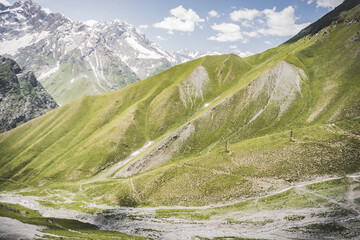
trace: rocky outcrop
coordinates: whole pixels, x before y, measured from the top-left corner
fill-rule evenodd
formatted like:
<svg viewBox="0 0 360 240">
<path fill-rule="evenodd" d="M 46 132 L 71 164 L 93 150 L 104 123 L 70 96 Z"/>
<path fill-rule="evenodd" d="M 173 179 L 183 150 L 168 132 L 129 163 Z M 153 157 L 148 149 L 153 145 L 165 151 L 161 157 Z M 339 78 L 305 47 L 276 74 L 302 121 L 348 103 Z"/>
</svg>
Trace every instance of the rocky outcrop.
<svg viewBox="0 0 360 240">
<path fill-rule="evenodd" d="M 23 71 L 16 62 L 8 58 L 0 56 L 0 133 L 14 128 L 20 124 L 44 114 L 58 106 L 54 100 L 37 80 L 33 73 L 29 71 Z"/>
</svg>

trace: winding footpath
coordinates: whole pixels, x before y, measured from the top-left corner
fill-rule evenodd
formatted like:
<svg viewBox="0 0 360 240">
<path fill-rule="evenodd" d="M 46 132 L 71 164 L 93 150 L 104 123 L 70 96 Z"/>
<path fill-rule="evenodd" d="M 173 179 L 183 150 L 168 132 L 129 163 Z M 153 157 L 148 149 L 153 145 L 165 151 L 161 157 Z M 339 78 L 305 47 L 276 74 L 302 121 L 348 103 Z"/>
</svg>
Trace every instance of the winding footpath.
<svg viewBox="0 0 360 240">
<path fill-rule="evenodd" d="M 354 200 L 359 197 L 359 191 L 354 191 L 355 185 L 358 185 L 360 174 L 353 174 L 344 176 L 328 177 L 311 181 L 295 184 L 287 188 L 276 191 L 263 196 L 243 199 L 235 201 L 204 206 L 166 206 L 135 208 L 123 207 L 116 207 L 104 205 L 88 204 L 89 207 L 94 207 L 100 210 L 98 214 L 89 214 L 67 209 L 54 209 L 45 207 L 39 204 L 40 201 L 46 200 L 46 198 L 30 196 L 23 196 L 15 192 L 4 192 L 0 193 L 0 202 L 19 204 L 38 211 L 45 217 L 51 217 L 73 219 L 94 224 L 103 230 L 117 231 L 133 235 L 145 236 L 157 239 L 192 239 L 196 236 L 211 238 L 225 236 L 230 236 L 252 238 L 281 239 L 289 239 L 292 235 L 292 229 L 306 226 L 310 224 L 321 223 L 328 223 L 330 220 L 345 223 L 356 220 L 360 220 L 359 209 Z M 320 197 L 331 203 L 338 208 L 352 211 L 352 215 L 346 216 L 341 216 L 332 219 L 317 217 L 308 217 L 313 215 L 317 216 L 329 212 L 328 208 L 287 209 L 264 210 L 256 212 L 236 211 L 228 213 L 224 215 L 214 215 L 208 220 L 197 220 L 197 221 L 175 218 L 158 218 L 155 211 L 164 209 L 173 210 L 203 210 L 229 206 L 251 200 L 259 199 L 272 196 L 289 190 L 294 188 L 298 191 Z M 313 192 L 306 188 L 309 185 L 322 182 L 344 178 L 345 177 L 351 179 L 352 183 L 347 194 L 348 199 L 343 202 L 328 198 Z M 294 215 L 307 216 L 302 220 L 294 222 L 284 220 L 288 215 Z M 230 222 L 226 219 L 237 219 L 233 222 Z M 101 212 L 107 210 L 105 214 Z M 71 202 L 72 198 L 67 200 Z"/>
</svg>

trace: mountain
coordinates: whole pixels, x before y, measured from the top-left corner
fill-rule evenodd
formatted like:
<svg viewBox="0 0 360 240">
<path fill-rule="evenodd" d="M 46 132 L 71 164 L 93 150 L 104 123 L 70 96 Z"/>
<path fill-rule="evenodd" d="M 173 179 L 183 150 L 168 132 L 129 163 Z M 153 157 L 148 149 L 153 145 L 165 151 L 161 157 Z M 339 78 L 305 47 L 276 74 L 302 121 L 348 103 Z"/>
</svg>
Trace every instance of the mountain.
<svg viewBox="0 0 360 240">
<path fill-rule="evenodd" d="M 360 113 L 360 47 L 359 36 L 360 0 L 347 0 L 331 13 L 312 25 L 319 26 L 333 17 L 330 25 L 324 24 L 322 28 L 259 54 L 243 58 L 234 54 L 207 56 L 175 66 L 154 76 L 107 94 L 83 97 L 0 135 L 0 186 L 3 191 L 0 198 L 12 203 L 19 203 L 34 208 L 42 206 L 47 216 L 70 217 L 97 224 L 99 228 L 166 239 L 183 238 L 245 237 L 259 239 L 292 239 L 359 238 Z M 4 212 L 23 213 L 18 219 L 24 219 L 27 210 L 15 205 L 1 205 L 0 215 Z M 69 209 L 85 212 L 82 216 L 72 215 Z M 57 236 L 63 232 L 50 231 Z"/>
<path fill-rule="evenodd" d="M 10 59 L 0 56 L 0 133 L 11 129 L 21 124 L 46 113 L 58 106 L 51 96 L 46 91 L 43 87 L 37 80 L 32 72 L 22 70 L 16 62 Z"/>
<path fill-rule="evenodd" d="M 197 50 L 181 50 L 173 53 L 178 64 L 184 63 L 188 61 L 189 61 L 206 56 L 217 55 L 221 55 L 221 53 L 215 52 L 209 52 L 211 51 L 206 52 Z"/>
<path fill-rule="evenodd" d="M 174 52 L 173 55 L 175 58 L 178 64 L 184 63 L 190 61 L 206 56 L 222 55 L 224 53 L 220 53 L 215 51 L 207 51 L 207 52 L 196 50 L 190 50 L 186 49 L 188 50 L 182 50 Z M 232 53 L 237 55 L 241 57 L 247 57 L 253 55 L 253 53 L 249 51 L 243 52 L 239 50 L 233 50 Z"/>
<path fill-rule="evenodd" d="M 360 58 L 358 35 L 360 7 L 357 0 L 355 7 L 341 13 L 343 21 L 331 24 L 314 35 L 310 34 L 292 43 L 285 43 L 276 48 L 245 58 L 233 54 L 203 57 L 171 68 L 157 75 L 114 92 L 98 96 L 86 96 L 8 132 L 0 135 L 0 175 L 2 179 L 9 179 L 34 186 L 71 181 L 75 186 L 80 180 L 95 178 L 96 186 L 90 184 L 82 186 L 82 194 L 100 197 L 105 201 L 118 205 L 120 197 L 129 198 L 134 194 L 128 184 L 130 178 L 141 197 L 135 199 L 137 203 L 157 205 L 180 204 L 196 204 L 214 203 L 226 199 L 253 196 L 265 191 L 269 187 L 277 188 L 276 179 L 289 179 L 293 182 L 308 180 L 328 174 L 341 174 L 359 171 L 359 143 L 360 92 L 358 63 Z M 270 185 L 259 182 L 258 178 L 273 179 Z M 118 191 L 104 191 L 111 186 L 117 186 Z"/>
<path fill-rule="evenodd" d="M 64 104 L 85 95 L 91 95 L 109 92 L 146 78 L 176 64 L 176 60 L 158 45 L 149 41 L 141 32 L 125 22 L 117 20 L 110 22 L 99 22 L 93 21 L 75 22 L 58 13 L 52 13 L 30 0 L 24 2 L 20 1 L 10 5 L 6 4 L 0 6 L 0 54 L 13 58 L 22 66 L 33 71 L 43 85 L 59 104 Z"/>
</svg>

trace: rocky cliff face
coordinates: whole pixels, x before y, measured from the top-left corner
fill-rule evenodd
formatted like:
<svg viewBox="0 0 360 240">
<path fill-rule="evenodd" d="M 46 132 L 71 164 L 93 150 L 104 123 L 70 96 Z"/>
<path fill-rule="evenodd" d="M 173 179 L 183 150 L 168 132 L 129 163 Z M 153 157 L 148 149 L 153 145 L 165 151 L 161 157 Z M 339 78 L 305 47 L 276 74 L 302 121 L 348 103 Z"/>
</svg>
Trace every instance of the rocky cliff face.
<svg viewBox="0 0 360 240">
<path fill-rule="evenodd" d="M 30 0 L 24 2 L 20 1 L 10 5 L 0 5 L 0 54 L 10 57 L 17 61 L 20 65 L 32 70 L 46 89 L 59 104 L 64 104 L 84 95 L 100 94 L 116 90 L 127 85 L 146 78 L 163 70 L 177 63 L 176 59 L 170 55 L 158 45 L 148 40 L 143 33 L 125 22 L 118 20 L 107 22 L 88 21 L 84 22 L 75 22 L 58 13 L 52 13 Z"/>
<path fill-rule="evenodd" d="M 23 71 L 16 62 L 10 59 L 0 56 L 0 133 L 11 129 L 22 123 L 26 122 L 34 118 L 44 114 L 58 106 L 54 100 L 37 80 L 33 73 L 28 71 Z"/>
</svg>

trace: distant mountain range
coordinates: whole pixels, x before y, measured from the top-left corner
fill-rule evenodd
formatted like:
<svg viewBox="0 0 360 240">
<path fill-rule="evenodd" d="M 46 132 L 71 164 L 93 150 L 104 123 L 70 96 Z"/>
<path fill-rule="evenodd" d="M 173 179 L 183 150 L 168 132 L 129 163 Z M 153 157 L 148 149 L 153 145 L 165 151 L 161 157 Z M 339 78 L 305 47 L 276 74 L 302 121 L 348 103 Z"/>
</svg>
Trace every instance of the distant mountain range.
<svg viewBox="0 0 360 240">
<path fill-rule="evenodd" d="M 146 78 L 172 66 L 177 64 L 177 60 L 158 45 L 148 40 L 140 31 L 123 21 L 103 22 L 90 21 L 84 22 L 74 22 L 59 13 L 52 13 L 30 0 L 25 2 L 19 1 L 10 6 L 4 2 L 0 4 L 0 54 L 14 58 L 21 66 L 34 71 L 39 80 L 59 104 L 64 104 L 81 96 L 104 93 L 118 89 L 129 84 Z"/>
<path fill-rule="evenodd" d="M 113 91 L 130 84 L 144 79 L 169 68 L 169 67 L 208 55 L 219 55 L 219 52 L 204 52 L 196 50 L 182 50 L 170 54 L 157 44 L 147 39 L 143 33 L 124 21 L 116 20 L 109 22 L 99 22 L 91 20 L 83 22 L 73 21 L 58 13 L 52 13 L 33 1 L 29 0 L 24 2 L 19 1 L 11 5 L 5 1 L 0 2 L 0 54 L 14 59 L 22 66 L 34 72 L 38 79 L 59 104 L 64 104 L 85 95 L 99 94 Z"/>
<path fill-rule="evenodd" d="M 197 50 L 183 50 L 179 51 L 173 52 L 178 64 L 182 63 L 196 59 L 201 57 L 213 55 L 220 55 L 223 53 L 215 52 L 217 51 L 211 52 L 210 51 L 206 52 Z"/>
</svg>

